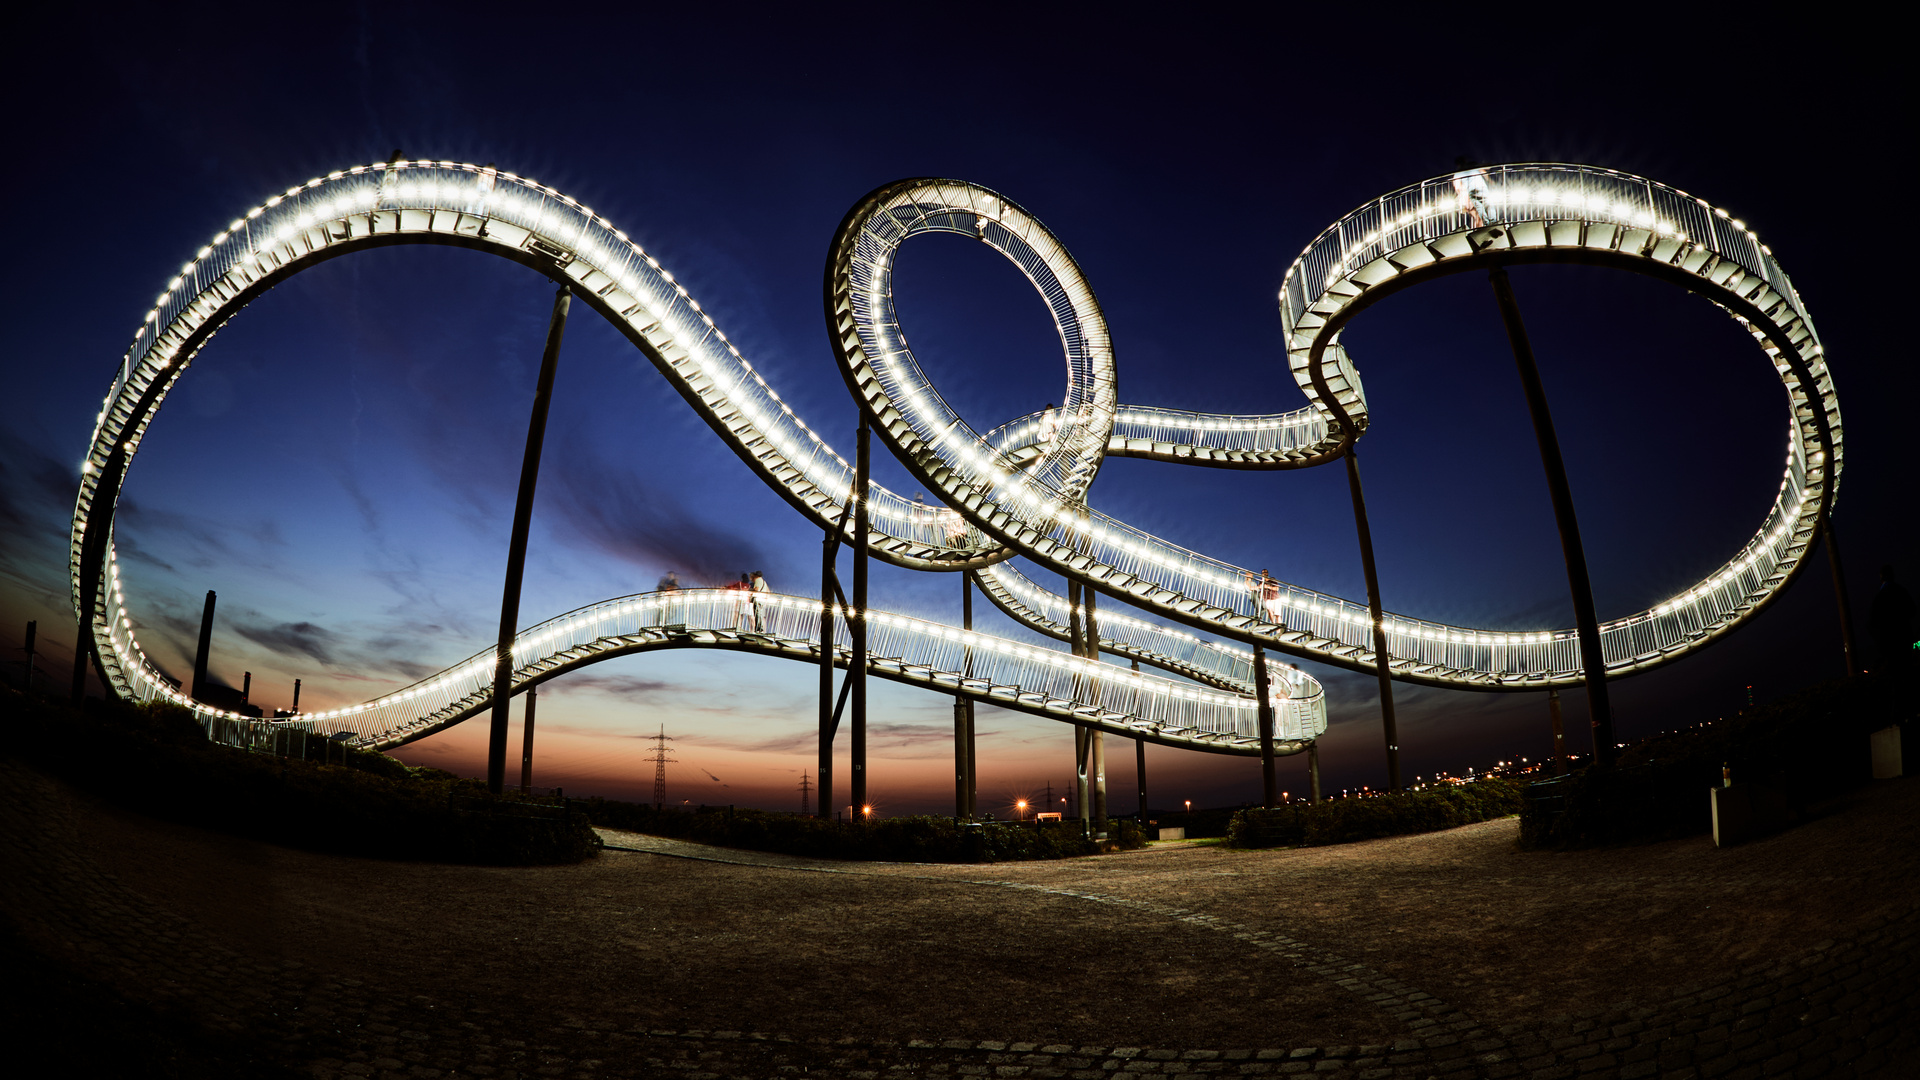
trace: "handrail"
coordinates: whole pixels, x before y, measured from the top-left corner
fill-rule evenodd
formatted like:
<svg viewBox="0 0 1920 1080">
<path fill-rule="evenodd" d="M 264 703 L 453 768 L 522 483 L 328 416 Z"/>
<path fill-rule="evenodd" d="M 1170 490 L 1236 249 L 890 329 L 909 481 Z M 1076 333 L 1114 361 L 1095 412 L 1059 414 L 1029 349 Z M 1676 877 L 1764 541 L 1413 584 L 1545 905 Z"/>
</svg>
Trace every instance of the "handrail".
<svg viewBox="0 0 1920 1080">
<path fill-rule="evenodd" d="M 1118 405 L 1112 346 L 1097 298 L 1062 243 L 1026 210 L 981 186 L 950 180 L 903 181 L 880 189 L 857 204 L 833 242 L 827 317 L 847 384 L 883 440 L 943 506 L 869 486 L 873 555 L 910 569 L 988 569 L 1018 553 L 1151 613 L 1213 635 L 1359 670 L 1371 670 L 1371 629 L 1366 605 L 1284 582 L 1272 607 L 1256 597 L 1246 570 L 1183 548 L 1086 507 L 1085 496 L 1107 453 L 1263 468 L 1296 468 L 1337 459 L 1368 423 L 1358 368 L 1337 339 L 1346 321 L 1379 297 L 1443 273 L 1520 261 L 1597 261 L 1681 282 L 1727 309 L 1762 345 L 1790 394 L 1789 448 L 1781 490 L 1755 537 L 1702 583 L 1650 609 L 1601 624 L 1603 653 L 1614 675 L 1652 668 L 1706 645 L 1758 611 L 1792 581 L 1836 492 L 1844 443 L 1830 372 L 1803 303 L 1770 251 L 1744 223 L 1686 193 L 1628 174 L 1571 165 L 1508 165 L 1421 181 L 1361 206 L 1317 237 L 1287 271 L 1280 300 L 1290 367 L 1309 405 L 1289 412 L 1235 417 Z M 248 302 L 292 274 L 347 252 L 394 243 L 452 244 L 496 253 L 566 281 L 629 338 L 736 453 L 790 503 L 826 529 L 841 529 L 853 468 L 796 414 L 669 271 L 608 220 L 554 189 L 514 174 L 458 162 L 400 161 L 340 170 L 291 188 L 232 221 L 169 280 L 114 370 L 83 467 L 69 547 L 74 604 L 91 615 L 94 650 L 113 694 L 178 697 L 138 644 L 112 542 L 112 509 L 129 463 L 165 395 L 212 334 Z M 908 348 L 892 303 L 891 258 L 901 242 L 932 231 L 971 235 L 1015 262 L 1046 302 L 1066 349 L 1070 386 L 1059 411 L 980 435 L 943 401 Z M 1583 677 L 1573 630 L 1493 631 L 1389 614 L 1386 624 L 1395 677 L 1436 685 L 1501 690 L 1567 685 Z M 1145 661 L 1182 671 L 1165 627 L 1117 641 Z M 1043 633 L 1058 632 L 1047 602 L 1005 604 Z M 1057 693 L 1053 698 L 1120 715 L 1118 707 Z M 1016 576 L 982 574 L 1013 596 Z"/>
</svg>

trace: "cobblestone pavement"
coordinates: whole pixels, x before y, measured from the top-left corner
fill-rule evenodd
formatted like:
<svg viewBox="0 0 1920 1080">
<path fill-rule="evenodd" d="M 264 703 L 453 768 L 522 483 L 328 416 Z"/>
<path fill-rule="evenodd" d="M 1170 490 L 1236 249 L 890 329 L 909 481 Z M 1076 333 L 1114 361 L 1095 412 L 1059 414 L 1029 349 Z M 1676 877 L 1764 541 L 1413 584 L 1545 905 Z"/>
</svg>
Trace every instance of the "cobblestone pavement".
<svg viewBox="0 0 1920 1080">
<path fill-rule="evenodd" d="M 49 780 L 1 762 L 0 777 L 11 793 L 0 810 L 0 894 L 13 936 L 35 954 L 172 1023 L 236 1075 L 265 1075 L 284 1064 L 314 1077 L 772 1077 L 800 1075 L 857 1078 L 956 1076 L 1057 1078 L 1294 1075 L 1362 1080 L 1435 1077 L 1620 1078 L 1920 1077 L 1920 967 L 1915 967 L 1915 903 L 1839 939 L 1808 942 L 1796 955 L 1761 964 L 1715 985 L 1676 988 L 1665 998 L 1522 1025 L 1489 1026 L 1427 992 L 1308 943 L 1243 925 L 1219 912 L 1190 910 L 1130 897 L 959 873 L 974 888 L 1031 891 L 1127 909 L 1131 920 L 1174 920 L 1242 940 L 1252 963 L 1280 961 L 1376 1006 L 1404 1035 L 1377 1045 L 1273 1047 L 1088 1046 L 968 1040 L 888 1042 L 787 1038 L 768 1033 L 644 1028 L 590 1017 L 539 1018 L 539 1009 L 508 1017 L 461 1005 L 453 987 L 443 996 L 411 995 L 235 947 L 238 938 L 157 905 L 109 871 L 80 840 L 74 812 Z M 761 867 L 769 873 L 818 872 L 916 877 L 913 867 L 862 869 L 608 833 L 612 858 L 697 858 Z M 952 881 L 953 867 L 927 880 Z"/>
</svg>

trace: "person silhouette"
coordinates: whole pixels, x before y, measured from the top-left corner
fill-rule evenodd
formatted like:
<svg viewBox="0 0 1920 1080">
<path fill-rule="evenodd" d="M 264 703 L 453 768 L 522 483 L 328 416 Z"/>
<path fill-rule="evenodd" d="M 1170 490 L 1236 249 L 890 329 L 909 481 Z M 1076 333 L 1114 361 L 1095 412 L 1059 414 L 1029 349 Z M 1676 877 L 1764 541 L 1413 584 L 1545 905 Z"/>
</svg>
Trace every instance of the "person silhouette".
<svg viewBox="0 0 1920 1080">
<path fill-rule="evenodd" d="M 1891 563 L 1881 566 L 1881 584 L 1872 601 L 1869 616 L 1869 632 L 1875 643 L 1877 669 L 1889 673 L 1904 672 L 1912 662 L 1913 647 L 1915 640 L 1915 602 L 1906 589 L 1897 582 L 1895 568 Z"/>
<path fill-rule="evenodd" d="M 752 607 L 752 621 L 755 632 L 764 633 L 765 612 L 761 602 L 761 594 L 771 594 L 771 589 L 762 572 L 756 569 L 752 574 L 749 586 L 749 601 Z"/>
<path fill-rule="evenodd" d="M 677 571 L 669 570 L 659 580 L 656 585 L 656 592 L 665 594 L 662 599 L 662 622 L 669 625 L 681 622 L 677 593 L 682 589 L 677 577 Z"/>
</svg>

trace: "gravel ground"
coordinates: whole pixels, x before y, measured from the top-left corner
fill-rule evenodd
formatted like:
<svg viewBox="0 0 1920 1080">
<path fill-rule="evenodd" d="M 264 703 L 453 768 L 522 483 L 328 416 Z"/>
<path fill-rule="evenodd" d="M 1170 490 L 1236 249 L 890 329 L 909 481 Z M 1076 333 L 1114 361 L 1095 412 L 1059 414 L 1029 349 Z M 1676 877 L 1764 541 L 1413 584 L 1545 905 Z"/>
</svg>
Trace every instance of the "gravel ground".
<svg viewBox="0 0 1920 1080">
<path fill-rule="evenodd" d="M 1243 1072 L 1280 1071 L 1293 1054 L 1320 1071 L 1426 1076 L 1440 1048 L 1485 1034 L 1491 1046 L 1575 1032 L 1597 1015 L 1696 1011 L 1706 1032 L 1716 987 L 1767 1002 L 1754 1024 L 1817 1023 L 1776 989 L 1760 996 L 1754 972 L 1769 965 L 1817 973 L 1815 960 L 1911 924 L 1920 874 L 1920 782 L 1878 783 L 1795 831 L 1721 851 L 1703 839 L 1567 854 L 1517 853 L 1515 820 L 1333 848 L 1244 852 L 1182 842 L 1070 862 L 959 866 L 840 864 L 736 852 L 608 832 L 609 852 L 579 867 L 508 869 L 374 862 L 283 849 L 114 811 L 11 762 L 0 762 L 7 836 L 0 848 L 0 896 L 19 967 L 150 1024 L 140 1039 L 175 1030 L 181 1075 L 264 1075 L 272 1065 L 325 1075 L 754 1075 L 970 1072 L 1042 1076 L 1147 1068 L 1150 1053 Z M 1901 959 L 1835 1018 L 1839 1049 L 1782 1066 L 1824 1076 L 1849 1054 L 1881 1054 L 1912 1016 L 1909 934 L 1862 949 Z M 1540 1058 L 1539 1075 L 1648 1075 L 1600 1043 L 1588 1058 L 1572 1043 Z M 1704 1045 L 1661 1074 L 1708 1076 Z M 1459 1075 L 1520 1075 L 1519 1064 L 1479 1063 Z M 1744 1044 L 1723 1053 L 1734 1076 Z M 1890 1066 L 1870 1055 L 1859 1075 Z"/>
</svg>

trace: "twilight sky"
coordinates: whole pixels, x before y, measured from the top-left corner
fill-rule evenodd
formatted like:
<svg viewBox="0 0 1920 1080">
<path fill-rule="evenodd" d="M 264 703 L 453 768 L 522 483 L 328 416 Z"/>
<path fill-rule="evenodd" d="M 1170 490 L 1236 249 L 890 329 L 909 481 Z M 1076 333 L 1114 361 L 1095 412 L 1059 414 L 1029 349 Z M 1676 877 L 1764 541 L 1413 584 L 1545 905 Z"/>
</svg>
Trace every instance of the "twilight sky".
<svg viewBox="0 0 1920 1080">
<path fill-rule="evenodd" d="M 29 28 L 37 52 L 9 60 L 17 161 L 4 180 L 14 213 L 0 367 L 11 400 L 0 430 L 0 651 L 17 663 L 25 620 L 38 619 L 43 670 L 64 684 L 72 642 L 64 543 L 91 418 L 138 319 L 175 269 L 235 214 L 298 181 L 391 155 L 492 163 L 555 186 L 604 214 L 658 256 L 805 419 L 850 454 L 856 415 L 830 354 L 818 296 L 828 240 L 849 205 L 878 184 L 916 174 L 966 178 L 1000 190 L 1048 223 L 1088 272 L 1116 336 L 1122 402 L 1218 411 L 1280 411 L 1304 403 L 1284 366 L 1274 294 L 1293 255 L 1353 205 L 1472 159 L 1589 162 L 1653 177 L 1732 209 L 1770 244 L 1812 308 L 1835 372 L 1849 444 L 1837 520 L 1859 635 L 1882 561 L 1920 578 L 1902 403 L 1915 401 L 1910 351 L 1876 244 L 1874 147 L 1905 129 L 1889 63 L 1827 47 L 1845 28 L 1806 27 L 1787 57 L 1776 39 L 1696 41 L 1682 19 L 1598 66 L 1572 67 L 1448 15 L 1427 31 L 1200 18 L 1174 25 L 1092 9 L 1076 14 L 822 17 L 736 8 L 679 16 L 368 5 L 264 12 L 229 22 L 157 15 Z M 533 271 L 469 250 L 406 248 L 366 251 L 296 275 L 228 324 L 168 399 L 129 475 L 116 534 L 143 642 L 174 676 L 188 676 L 203 592 L 220 591 L 213 671 L 230 684 L 252 671 L 255 703 L 325 708 L 378 696 L 483 648 L 493 634 L 525 424 L 553 289 Z M 1603 621 L 1685 590 L 1753 534 L 1776 488 L 1786 433 L 1785 391 L 1752 340 L 1706 301 L 1650 280 L 1583 267 L 1512 271 L 1564 444 Z M 1493 630 L 1572 625 L 1559 543 L 1518 380 L 1485 279 L 1467 274 L 1395 296 L 1359 317 L 1343 338 L 1364 375 L 1375 419 L 1361 446 L 1387 608 Z M 667 568 L 700 582 L 761 568 L 779 591 L 817 590 L 819 535 L 736 459 L 637 352 L 587 308 L 575 308 L 560 363 L 521 609 L 523 624 L 651 585 Z M 535 783 L 632 798 L 652 790 L 644 738 L 664 726 L 676 743 L 670 798 L 792 809 L 814 756 L 813 670 L 772 659 L 686 651 L 610 660 L 544 690 Z M 1317 589 L 1364 600 L 1350 505 L 1339 467 L 1259 475 L 1111 459 L 1090 494 L 1093 506 L 1192 548 Z M 1065 368 L 1043 305 L 1015 269 L 979 244 L 933 236 L 902 249 L 898 303 L 920 361 L 978 430 L 1061 399 Z M 1617 687 L 1621 738 L 1699 722 L 1844 671 L 1825 550 L 1786 596 L 1726 643 Z M 1399 686 L 1403 767 L 1411 777 L 1547 750 L 1545 695 L 1484 695 Z M 950 699 L 875 681 L 870 776 L 883 812 L 951 808 Z M 1072 733 L 1060 724 L 982 707 L 980 807 L 993 810 L 1071 776 Z M 1333 722 L 1321 755 L 1330 788 L 1382 783 L 1385 773 L 1373 679 L 1302 662 L 1327 683 Z M 1149 786 L 1157 806 L 1257 799 L 1258 761 L 1149 749 Z M 874 606 L 959 622 L 959 579 L 874 565 Z M 482 721 L 399 750 L 399 757 L 468 772 L 483 769 Z M 1114 809 L 1134 809 L 1132 752 L 1110 749 Z M 1723 79 L 1678 77 L 1676 56 L 1700 50 Z M 1585 700 L 1566 694 L 1570 745 L 1585 750 Z M 913 486 L 876 443 L 876 475 L 898 489 Z M 1304 788 L 1304 759 L 1282 759 L 1282 787 Z M 1018 634 L 983 604 L 977 626 Z"/>
</svg>

